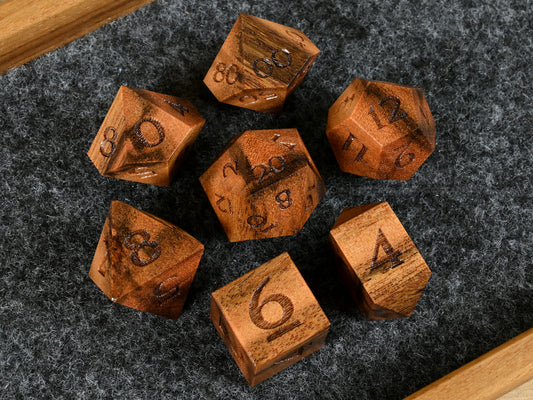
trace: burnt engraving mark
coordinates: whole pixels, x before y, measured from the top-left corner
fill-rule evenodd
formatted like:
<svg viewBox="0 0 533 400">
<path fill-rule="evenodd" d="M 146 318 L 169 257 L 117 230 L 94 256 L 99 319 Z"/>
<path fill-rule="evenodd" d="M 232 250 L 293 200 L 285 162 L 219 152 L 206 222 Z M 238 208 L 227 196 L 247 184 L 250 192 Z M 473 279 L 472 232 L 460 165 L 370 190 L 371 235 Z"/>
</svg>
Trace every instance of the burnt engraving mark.
<svg viewBox="0 0 533 400">
<path fill-rule="evenodd" d="M 215 72 L 213 78 L 215 82 L 221 82 L 225 80 L 227 84 L 232 85 L 236 83 L 239 77 L 239 68 L 235 64 L 231 64 L 228 66 L 222 62 L 218 62 L 215 68 Z"/>
<path fill-rule="evenodd" d="M 407 117 L 407 113 L 403 110 L 400 110 L 401 101 L 398 97 L 394 96 L 387 96 L 380 100 L 379 104 L 383 109 L 385 103 L 392 102 L 393 106 L 391 113 L 388 119 L 389 124 L 391 124 Z M 383 128 L 387 125 L 383 125 L 380 119 L 372 105 L 370 104 L 368 114 L 371 115 L 377 125 L 378 130 Z"/>
<path fill-rule="evenodd" d="M 281 69 L 285 68 L 291 65 L 292 61 L 292 56 L 289 50 L 285 49 L 276 49 L 272 51 L 270 59 L 266 58 L 262 58 L 258 59 L 253 62 L 253 69 L 256 75 L 262 78 L 267 78 L 272 76 L 275 66 Z"/>
<path fill-rule="evenodd" d="M 238 175 L 238 167 L 237 160 L 234 160 L 234 165 L 231 163 L 226 163 L 223 168 L 223 177 L 225 178 L 227 177 L 226 173 L 226 169 L 230 169 L 235 175 Z"/>
<path fill-rule="evenodd" d="M 144 230 L 138 230 L 130 233 L 125 237 L 123 242 L 124 246 L 132 251 L 130 257 L 133 264 L 137 266 L 142 267 L 146 266 L 158 259 L 161 254 L 161 247 L 159 242 L 155 241 L 149 241 L 150 237 L 151 237 L 148 231 L 143 229 Z M 139 250 L 144 248 L 149 248 L 151 254 L 149 259 L 144 260 L 139 257 Z M 140 243 L 136 243 L 131 240 L 136 236 L 140 236 L 144 239 Z"/>
<path fill-rule="evenodd" d="M 289 189 L 285 189 L 277 194 L 275 197 L 276 202 L 282 210 L 285 209 L 289 208 L 293 203 L 293 199 L 291 197 L 291 192 Z"/>
<path fill-rule="evenodd" d="M 164 141 L 165 135 L 163 127 L 157 120 L 151 117 L 147 117 L 149 118 L 144 118 L 135 125 L 133 132 L 134 136 L 143 146 L 148 147 L 156 147 Z M 152 124 L 156 128 L 158 136 L 158 140 L 154 143 L 150 143 L 142 133 L 142 124 Z"/>
<path fill-rule="evenodd" d="M 252 321 L 256 326 L 262 329 L 269 330 L 277 328 L 286 323 L 292 316 L 294 312 L 294 307 L 292 302 L 288 296 L 279 293 L 270 295 L 266 297 L 261 301 L 258 301 L 264 288 L 271 278 L 268 275 L 257 287 L 254 291 L 251 298 L 249 306 L 249 314 Z M 270 302 L 276 302 L 282 307 L 283 313 L 281 317 L 277 321 L 273 322 L 265 320 L 262 314 L 263 307 Z M 283 327 L 274 332 L 267 337 L 267 342 L 270 342 L 280 337 L 301 325 L 301 321 L 297 320 Z"/>
<path fill-rule="evenodd" d="M 117 130 L 114 127 L 108 126 L 104 132 L 104 140 L 101 142 L 100 149 L 101 154 L 105 157 L 110 157 L 115 153 L 116 149 L 116 141 L 118 134 Z M 113 133 L 111 137 L 107 136 L 111 130 Z M 106 150 L 107 144 L 111 144 L 111 147 Z"/>
<path fill-rule="evenodd" d="M 297 145 L 294 143 L 282 141 L 278 142 L 283 145 L 289 149 L 290 150 L 291 150 Z M 273 138 L 272 140 L 275 142 L 277 142 L 277 141 L 281 136 L 280 134 L 276 133 Z"/>
<path fill-rule="evenodd" d="M 216 202 L 217 207 L 218 205 L 219 210 L 225 213 L 230 213 L 228 214 L 233 215 L 232 204 L 230 199 L 223 196 L 215 193 L 215 195 L 219 198 Z M 226 204 L 225 206 L 222 204 Z"/>
<path fill-rule="evenodd" d="M 404 263 L 400 258 L 400 255 L 403 253 L 399 250 L 395 250 L 385 236 L 380 228 L 378 232 L 377 238 L 371 265 L 370 269 L 375 270 L 385 265 L 386 263 L 391 262 L 392 264 L 390 268 L 393 269 Z M 377 260 L 380 246 L 382 247 L 386 254 L 385 258 L 378 262 Z"/>
<path fill-rule="evenodd" d="M 286 161 L 284 157 L 280 156 L 272 156 L 268 161 L 268 167 L 262 164 L 256 165 L 251 168 L 252 174 L 257 175 L 253 172 L 257 169 L 261 170 L 258 179 L 258 183 L 261 183 L 267 179 L 272 174 L 278 174 L 282 172 L 286 169 Z"/>
<path fill-rule="evenodd" d="M 412 143 L 412 141 L 411 141 L 405 145 L 401 146 L 394 150 L 404 149 L 395 160 L 395 167 L 398 168 L 402 168 L 408 165 L 413 162 L 415 158 L 415 154 L 413 152 L 407 153 L 407 151 L 409 147 Z"/>
<path fill-rule="evenodd" d="M 176 110 L 183 116 L 185 115 L 185 112 L 189 113 L 189 109 L 181 104 L 179 103 L 175 103 L 166 99 L 163 99 L 165 102 L 171 106 Z"/>
<path fill-rule="evenodd" d="M 174 275 L 164 280 L 158 285 L 153 289 L 153 295 L 159 300 L 161 304 L 173 298 L 174 298 L 180 294 L 180 289 L 179 284 L 180 282 L 178 277 Z"/>
<path fill-rule="evenodd" d="M 270 226 L 266 227 L 265 227 L 267 223 L 267 218 L 260 215 L 251 215 L 247 220 L 248 225 L 252 228 L 254 229 L 258 229 L 263 233 L 269 232 L 271 229 L 275 228 L 275 224 L 270 224 Z"/>
</svg>

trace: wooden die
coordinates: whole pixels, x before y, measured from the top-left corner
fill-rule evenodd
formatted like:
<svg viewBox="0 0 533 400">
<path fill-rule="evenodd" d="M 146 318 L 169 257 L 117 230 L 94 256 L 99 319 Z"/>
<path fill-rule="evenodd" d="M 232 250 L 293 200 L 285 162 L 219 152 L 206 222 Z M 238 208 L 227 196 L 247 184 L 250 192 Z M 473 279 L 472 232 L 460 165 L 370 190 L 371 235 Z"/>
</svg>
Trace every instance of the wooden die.
<svg viewBox="0 0 533 400">
<path fill-rule="evenodd" d="M 330 323 L 288 254 L 284 253 L 212 293 L 211 308 L 211 319 L 230 351 L 234 359 L 250 385 L 254 386 L 319 349 L 323 344 L 329 329 Z"/>
<path fill-rule="evenodd" d="M 286 99 L 302 81 L 319 53 L 319 49 L 301 31 L 256 17 L 244 14 L 240 14 L 203 81 L 219 101 L 248 109 L 266 112 L 276 113 L 281 111 Z"/>
<path fill-rule="evenodd" d="M 113 201 L 104 225 L 88 277 L 114 302 L 143 311 L 174 319 L 179 317 L 204 250 L 201 243 L 181 229 L 161 219 L 119 201 Z"/>
<path fill-rule="evenodd" d="M 430 277 L 431 272 L 397 217 L 387 202 L 383 202 L 346 209 L 341 213 L 331 231 L 329 237 L 341 275 L 361 311 L 367 319 L 376 320 L 407 317 L 411 315 Z"/>
<path fill-rule="evenodd" d="M 177 170 L 199 133 L 205 122 L 203 118 L 190 102 L 184 99 L 154 92 L 121 86 L 107 115 L 88 152 L 88 156 L 102 175 L 132 181 L 157 185 L 169 186 Z"/>
</svg>

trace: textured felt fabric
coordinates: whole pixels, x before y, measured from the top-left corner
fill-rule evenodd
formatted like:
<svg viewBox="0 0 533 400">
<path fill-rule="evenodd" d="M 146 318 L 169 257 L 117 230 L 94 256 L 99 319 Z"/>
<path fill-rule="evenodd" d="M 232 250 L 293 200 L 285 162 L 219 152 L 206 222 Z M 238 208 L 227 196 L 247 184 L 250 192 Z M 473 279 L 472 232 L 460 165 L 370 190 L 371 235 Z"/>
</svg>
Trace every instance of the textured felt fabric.
<svg viewBox="0 0 533 400">
<path fill-rule="evenodd" d="M 157 1 L 72 43 L 0 76 L 1 185 L 0 286 L 0 397 L 34 399 L 318 398 L 335 399 L 401 399 L 519 334 L 533 325 L 532 101 L 533 5 L 530 0 L 438 1 L 375 0 L 360 2 L 330 1 Z M 229 243 L 197 179 L 233 136 L 247 129 L 298 128 L 329 190 L 299 235 L 278 239 Z M 249 387 L 208 317 L 211 292 L 285 251 L 289 252 L 332 323 L 324 348 L 256 387 Z M 176 322 L 111 303 L 87 276 L 109 205 L 115 198 L 180 226 L 205 244 L 205 251 L 182 315 Z M 393 82 L 423 88 L 437 125 L 437 148 L 411 180 L 404 182 L 372 180 L 340 172 L 325 135 L 328 108 L 355 77 Z M 327 235 L 342 208 L 388 200 L 433 272 L 412 318 L 368 323 L 358 311 L 331 264 L 327 248 Z M 157 187 L 102 177 L 87 157 L 87 151 L 121 84 L 189 98 L 208 121 L 171 187 Z M 288 101 L 282 115 L 274 116 L 218 103 L 201 81 L 241 11 L 303 30 L 322 51 L 305 80 Z"/>
</svg>

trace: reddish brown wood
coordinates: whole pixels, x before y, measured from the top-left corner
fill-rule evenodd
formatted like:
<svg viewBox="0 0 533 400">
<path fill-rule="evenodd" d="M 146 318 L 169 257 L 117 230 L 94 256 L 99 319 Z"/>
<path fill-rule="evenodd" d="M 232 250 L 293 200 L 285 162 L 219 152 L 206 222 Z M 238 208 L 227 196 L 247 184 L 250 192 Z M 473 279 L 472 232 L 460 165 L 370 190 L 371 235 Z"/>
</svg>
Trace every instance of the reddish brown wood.
<svg viewBox="0 0 533 400">
<path fill-rule="evenodd" d="M 159 218 L 118 201 L 113 201 L 103 228 L 90 271 L 89 276 L 102 291 L 113 301 L 134 308 L 173 319 L 178 318 L 181 312 L 203 252 L 203 245 L 183 230 Z"/>
<path fill-rule="evenodd" d="M 324 194 L 325 186 L 301 138 L 296 129 L 247 131 L 233 139 L 222 153 L 199 179 L 230 241 L 238 241 L 292 235 L 299 232 Z"/>
<path fill-rule="evenodd" d="M 319 49 L 301 31 L 256 17 L 241 13 L 205 77 L 204 82 L 219 101 L 241 107 L 259 111 L 274 113 L 281 112 L 286 99 L 302 81 L 319 53 Z"/>
<path fill-rule="evenodd" d="M 218 332 L 228 347 L 235 361 L 243 373 L 249 384 L 253 386 L 293 364 L 322 347 L 330 326 L 329 321 L 288 254 L 284 253 L 212 293 L 211 310 L 211 318 Z"/>
<path fill-rule="evenodd" d="M 340 215 L 330 233 L 330 240 L 339 268 L 340 273 L 361 311 L 367 319 L 377 320 L 404 317 L 411 315 L 432 273 L 388 203 L 384 202 L 345 209 Z"/>
<path fill-rule="evenodd" d="M 332 106 L 329 111 L 327 129 L 327 136 L 340 167 L 343 171 L 376 179 L 408 180 L 423 163 L 435 148 L 435 124 L 430 110 L 422 90 L 385 82 L 369 81 L 356 78 Z"/>
<path fill-rule="evenodd" d="M 89 157 L 102 175 L 131 181 L 168 186 L 180 165 L 204 124 L 205 120 L 189 101 L 173 96 L 122 86 L 119 91 L 99 131 L 88 152 Z"/>
</svg>

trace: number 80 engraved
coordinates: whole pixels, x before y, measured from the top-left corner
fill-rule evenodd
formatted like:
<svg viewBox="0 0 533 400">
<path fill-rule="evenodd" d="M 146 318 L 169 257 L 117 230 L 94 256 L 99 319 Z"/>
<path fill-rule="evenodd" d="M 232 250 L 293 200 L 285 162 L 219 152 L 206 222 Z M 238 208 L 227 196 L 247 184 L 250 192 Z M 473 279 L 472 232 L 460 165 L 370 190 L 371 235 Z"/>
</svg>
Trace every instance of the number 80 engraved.
<svg viewBox="0 0 533 400">
<path fill-rule="evenodd" d="M 273 294 L 265 298 L 259 303 L 259 298 L 264 288 L 269 281 L 271 277 L 266 277 L 253 292 L 250 302 L 249 309 L 250 318 L 257 327 L 267 330 L 274 329 L 286 323 L 291 317 L 294 311 L 294 307 L 292 302 L 289 297 L 283 294 Z M 276 302 L 283 308 L 283 314 L 279 320 L 275 322 L 270 322 L 264 319 L 262 312 L 263 307 L 270 302 Z M 278 338 L 301 325 L 301 321 L 297 320 L 277 330 L 268 336 L 267 337 L 267 342 L 270 342 Z"/>
</svg>

